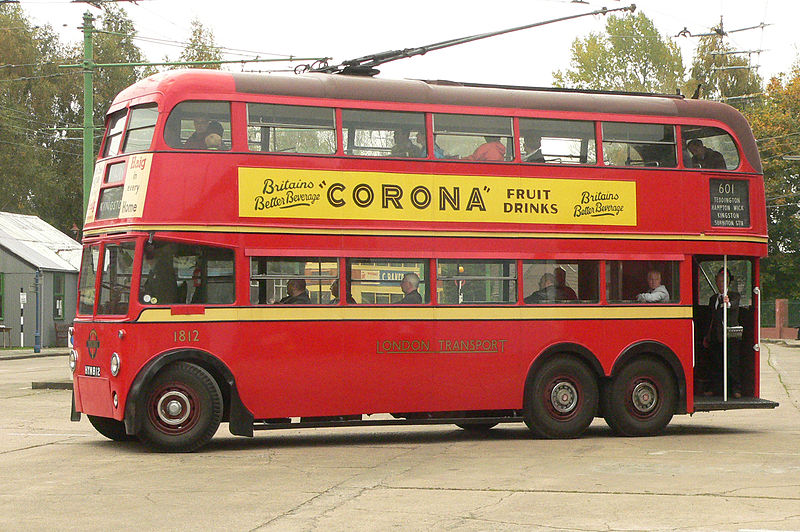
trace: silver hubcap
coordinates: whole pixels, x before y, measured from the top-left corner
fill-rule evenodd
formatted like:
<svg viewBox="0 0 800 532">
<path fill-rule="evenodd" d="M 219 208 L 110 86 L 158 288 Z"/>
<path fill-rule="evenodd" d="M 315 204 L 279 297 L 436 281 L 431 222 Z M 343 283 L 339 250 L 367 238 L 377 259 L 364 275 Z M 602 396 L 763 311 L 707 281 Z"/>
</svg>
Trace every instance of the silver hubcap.
<svg viewBox="0 0 800 532">
<path fill-rule="evenodd" d="M 191 411 L 190 402 L 188 397 L 180 391 L 170 391 L 162 396 L 158 401 L 157 410 L 160 419 L 164 424 L 175 426 L 182 424 L 189 418 Z"/>
<path fill-rule="evenodd" d="M 656 388 L 651 383 L 643 382 L 636 385 L 632 394 L 632 400 L 634 408 L 639 412 L 645 414 L 651 412 L 656 407 L 658 399 L 658 394 Z"/>
<path fill-rule="evenodd" d="M 558 382 L 553 388 L 551 392 L 551 403 L 554 409 L 558 412 L 564 414 L 568 413 L 575 409 L 578 401 L 578 394 L 576 389 L 570 382 Z"/>
</svg>

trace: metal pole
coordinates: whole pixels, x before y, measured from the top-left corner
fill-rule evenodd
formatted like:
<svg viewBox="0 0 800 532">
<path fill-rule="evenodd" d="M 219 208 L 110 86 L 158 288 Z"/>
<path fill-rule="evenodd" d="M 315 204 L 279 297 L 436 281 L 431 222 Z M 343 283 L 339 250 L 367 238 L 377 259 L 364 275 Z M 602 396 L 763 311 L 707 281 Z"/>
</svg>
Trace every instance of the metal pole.
<svg viewBox="0 0 800 532">
<path fill-rule="evenodd" d="M 84 78 L 84 94 L 83 109 L 84 113 L 83 130 L 83 213 L 87 210 L 93 176 L 94 154 L 93 94 L 93 70 L 94 72 L 92 35 L 93 29 L 93 17 L 88 10 L 83 16 L 84 52 L 83 70 Z"/>
<path fill-rule="evenodd" d="M 36 311 L 34 341 L 34 353 L 41 353 L 41 333 L 40 310 L 40 300 L 41 278 L 41 272 L 37 269 L 35 273 L 35 309 Z"/>
<path fill-rule="evenodd" d="M 20 348 L 24 347 L 24 308 L 26 297 L 23 289 L 21 286 L 20 291 Z"/>
<path fill-rule="evenodd" d="M 727 393 L 728 385 L 727 366 L 728 363 L 727 358 L 727 339 L 728 305 L 725 301 L 728 294 L 728 278 L 727 255 L 724 255 L 723 264 L 723 276 L 724 280 L 723 297 L 723 377 L 723 401 L 727 402 Z"/>
</svg>

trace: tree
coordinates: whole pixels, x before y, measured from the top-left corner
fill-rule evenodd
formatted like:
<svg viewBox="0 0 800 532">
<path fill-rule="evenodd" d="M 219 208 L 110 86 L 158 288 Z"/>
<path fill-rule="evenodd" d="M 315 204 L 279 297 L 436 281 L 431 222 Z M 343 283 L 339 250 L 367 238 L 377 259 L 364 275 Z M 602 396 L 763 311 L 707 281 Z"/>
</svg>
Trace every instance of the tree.
<svg viewBox="0 0 800 532">
<path fill-rule="evenodd" d="M 762 79 L 754 69 L 750 68 L 749 60 L 738 54 L 718 35 L 710 35 L 700 37 L 691 70 L 691 79 L 687 84 L 687 89 L 694 90 L 698 83 L 702 84 L 702 93 L 706 98 L 724 100 L 733 97 L 728 103 L 735 104 L 742 103 L 737 97 L 757 94 L 761 92 Z"/>
<path fill-rule="evenodd" d="M 635 15 L 609 16 L 604 34 L 591 33 L 584 39 L 577 39 L 573 42 L 570 69 L 553 73 L 554 86 L 601 90 L 617 90 L 671 93 L 683 85 L 684 69 L 682 57 L 678 46 L 668 37 L 661 37 L 653 22 L 641 12 Z"/>
<path fill-rule="evenodd" d="M 222 53 L 219 47 L 216 47 L 213 32 L 209 29 L 205 28 L 201 22 L 197 19 L 193 19 L 191 23 L 191 34 L 188 43 L 180 55 L 179 60 L 184 62 L 203 61 L 218 61 L 222 60 Z M 220 69 L 220 64 L 209 64 L 207 65 L 198 65 L 193 68 Z"/>
<path fill-rule="evenodd" d="M 788 76 L 774 78 L 769 82 L 761 99 L 744 110 L 758 141 L 763 166 L 767 201 L 767 212 L 769 236 L 769 256 L 762 262 L 761 277 L 765 299 L 782 298 L 800 299 L 800 278 L 797 273 L 800 269 L 800 191 L 800 162 L 783 160 L 785 155 L 800 155 L 800 134 L 796 125 L 800 119 L 800 62 L 797 62 Z"/>
</svg>

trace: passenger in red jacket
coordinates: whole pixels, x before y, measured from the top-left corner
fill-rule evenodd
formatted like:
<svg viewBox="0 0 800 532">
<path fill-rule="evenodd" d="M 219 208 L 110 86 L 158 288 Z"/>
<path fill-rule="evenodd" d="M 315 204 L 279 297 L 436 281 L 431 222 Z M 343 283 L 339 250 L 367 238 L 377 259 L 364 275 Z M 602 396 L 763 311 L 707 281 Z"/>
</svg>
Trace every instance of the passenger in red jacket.
<svg viewBox="0 0 800 532">
<path fill-rule="evenodd" d="M 503 161 L 504 159 L 506 150 L 504 145 L 500 141 L 500 137 L 494 136 L 484 137 L 486 142 L 477 148 L 471 155 L 464 158 L 465 160 L 478 161 Z"/>
</svg>

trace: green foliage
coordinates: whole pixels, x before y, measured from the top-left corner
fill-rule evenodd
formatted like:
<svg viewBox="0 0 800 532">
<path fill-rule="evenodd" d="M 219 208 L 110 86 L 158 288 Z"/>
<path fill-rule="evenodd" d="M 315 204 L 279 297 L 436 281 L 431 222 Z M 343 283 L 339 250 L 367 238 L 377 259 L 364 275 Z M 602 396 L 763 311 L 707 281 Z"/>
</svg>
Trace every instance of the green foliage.
<svg viewBox="0 0 800 532">
<path fill-rule="evenodd" d="M 679 48 L 669 37 L 661 37 L 653 22 L 641 12 L 621 17 L 610 15 L 607 21 L 605 34 L 592 33 L 584 39 L 576 39 L 573 44 L 570 70 L 554 72 L 554 86 L 587 89 L 672 93 L 683 84 L 684 68 Z"/>
<path fill-rule="evenodd" d="M 222 60 L 222 53 L 219 47 L 216 47 L 213 32 L 209 29 L 205 28 L 201 22 L 197 19 L 193 19 L 191 23 L 192 28 L 190 37 L 187 45 L 183 50 L 180 56 L 180 61 L 190 62 L 197 61 L 217 61 Z M 220 64 L 209 64 L 207 65 L 197 65 L 192 68 L 220 69 Z"/>
<path fill-rule="evenodd" d="M 761 90 L 762 80 L 754 69 L 747 68 L 749 64 L 748 59 L 739 54 L 731 54 L 735 50 L 723 41 L 722 37 L 717 35 L 701 37 L 695 52 L 695 56 L 691 70 L 691 79 L 687 88 L 693 91 L 698 83 L 702 83 L 701 93 L 705 98 L 714 99 L 723 99 L 740 96 L 758 94 Z M 739 100 L 731 100 L 732 105 Z"/>
<path fill-rule="evenodd" d="M 769 236 L 769 257 L 762 262 L 761 278 L 765 299 L 779 298 L 800 299 L 800 252 L 800 179 L 800 162 L 783 160 L 785 155 L 800 155 L 800 131 L 797 126 L 800 121 L 800 62 L 793 67 L 790 75 L 771 79 L 761 99 L 744 110 L 759 143 L 765 182 Z"/>
<path fill-rule="evenodd" d="M 82 225 L 82 144 L 80 132 L 66 129 L 82 126 L 83 82 L 80 70 L 59 68 L 59 64 L 75 64 L 83 61 L 82 45 L 64 46 L 50 26 L 38 28 L 31 25 L 22 8 L 17 5 L 0 5 L 0 74 L 0 210 L 36 215 L 71 236 L 72 225 Z M 94 34 L 95 63 L 139 62 L 144 59 L 132 39 L 136 32 L 125 11 L 110 4 L 103 12 L 98 26 L 107 33 Z M 148 74 L 145 68 L 116 67 L 96 70 L 94 83 L 95 123 L 101 123 L 112 100 L 119 91 Z"/>
</svg>

